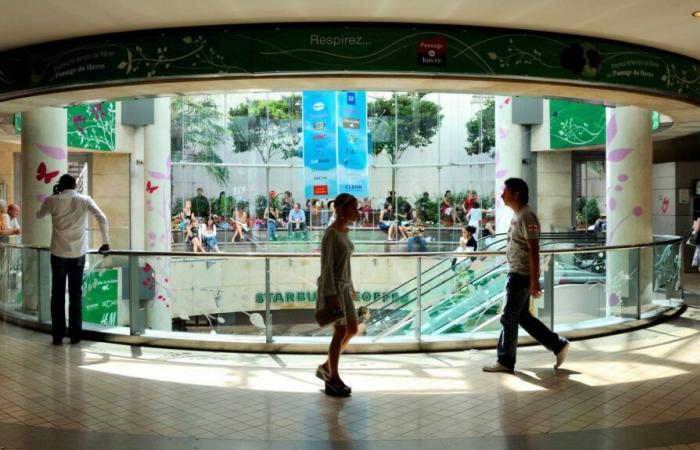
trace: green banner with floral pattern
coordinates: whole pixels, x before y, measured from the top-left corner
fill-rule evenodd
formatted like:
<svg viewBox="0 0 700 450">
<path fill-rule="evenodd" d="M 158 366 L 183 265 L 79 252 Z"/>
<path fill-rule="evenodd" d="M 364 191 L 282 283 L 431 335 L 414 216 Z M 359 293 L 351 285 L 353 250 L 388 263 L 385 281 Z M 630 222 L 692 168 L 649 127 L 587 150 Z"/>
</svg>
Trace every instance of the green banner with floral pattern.
<svg viewBox="0 0 700 450">
<path fill-rule="evenodd" d="M 112 151 L 116 149 L 115 129 L 116 125 L 116 102 L 97 103 L 77 105 L 66 108 L 67 116 L 67 146 L 89 150 Z M 22 128 L 21 114 L 15 114 L 15 134 L 21 134 Z"/>
<path fill-rule="evenodd" d="M 534 78 L 548 82 L 580 83 L 654 92 L 700 103 L 700 62 L 691 58 L 652 48 L 603 39 L 532 31 L 436 25 L 386 24 L 306 24 L 291 24 L 219 26 L 142 31 L 80 38 L 36 45 L 0 53 L 0 100 L 39 92 L 118 83 L 203 77 L 225 77 L 256 74 L 327 74 L 332 73 L 415 74 L 516 79 Z"/>
</svg>

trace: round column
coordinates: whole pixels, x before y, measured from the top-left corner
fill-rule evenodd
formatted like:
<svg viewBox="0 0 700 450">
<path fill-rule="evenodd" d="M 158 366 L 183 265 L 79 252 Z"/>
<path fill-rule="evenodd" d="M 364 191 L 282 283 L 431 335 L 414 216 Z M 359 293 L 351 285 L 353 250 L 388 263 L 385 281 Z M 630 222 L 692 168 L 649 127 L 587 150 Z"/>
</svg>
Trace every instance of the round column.
<svg viewBox="0 0 700 450">
<path fill-rule="evenodd" d="M 606 206 L 607 220 L 606 243 L 610 246 L 648 243 L 652 241 L 652 171 L 653 167 L 650 111 L 639 107 L 629 107 L 607 108 L 606 171 Z M 606 270 L 606 288 L 607 308 L 608 314 L 633 314 L 636 310 L 635 291 L 644 304 L 651 300 L 651 273 L 653 269 L 653 249 L 643 249 L 637 257 L 637 252 L 629 250 L 608 252 Z M 639 280 L 639 286 L 634 286 L 635 280 Z"/>
<path fill-rule="evenodd" d="M 512 123 L 512 97 L 495 96 L 495 137 L 496 141 L 495 162 L 495 216 L 497 233 L 504 233 L 508 231 L 513 214 L 512 210 L 504 204 L 500 196 L 506 179 L 513 177 L 522 178 L 522 167 L 523 127 Z"/>
<path fill-rule="evenodd" d="M 154 100 L 154 124 L 146 126 L 144 132 L 144 182 L 143 186 L 144 204 L 144 225 L 145 249 L 149 251 L 171 252 L 171 183 L 170 136 L 170 98 L 159 98 Z M 163 257 L 145 258 L 144 270 L 147 277 L 151 277 L 154 283 L 149 283 L 153 291 L 154 298 L 146 310 L 146 325 L 154 330 L 172 331 L 171 297 L 169 293 L 169 285 L 170 259 Z"/>
<path fill-rule="evenodd" d="M 21 200 L 22 228 L 22 244 L 30 246 L 49 247 L 51 240 L 51 218 L 36 219 L 36 213 L 46 198 L 53 194 L 53 187 L 61 176 L 67 172 L 67 111 L 62 108 L 46 107 L 22 113 L 21 168 L 22 196 Z M 22 279 L 23 309 L 36 312 L 38 305 L 39 274 L 36 269 L 38 254 L 34 251 L 25 250 L 23 256 L 23 275 Z M 48 281 L 48 273 L 43 279 Z"/>
</svg>

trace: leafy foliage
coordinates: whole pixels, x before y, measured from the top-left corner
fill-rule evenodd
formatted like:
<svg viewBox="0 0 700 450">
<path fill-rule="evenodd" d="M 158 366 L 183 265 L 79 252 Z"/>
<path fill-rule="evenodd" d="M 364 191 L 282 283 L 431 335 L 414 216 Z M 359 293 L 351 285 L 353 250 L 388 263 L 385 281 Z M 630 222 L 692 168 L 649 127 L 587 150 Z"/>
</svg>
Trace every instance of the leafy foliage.
<svg viewBox="0 0 700 450">
<path fill-rule="evenodd" d="M 466 152 L 470 155 L 488 152 L 492 158 L 495 154 L 495 101 L 492 99 L 487 101 L 481 111 L 466 123 L 467 130 L 468 134 L 467 139 L 467 144 L 465 147 Z"/>
<path fill-rule="evenodd" d="M 594 224 L 596 220 L 600 217 L 600 210 L 596 198 L 591 198 L 587 199 L 584 197 L 582 197 L 577 200 L 577 214 L 576 214 L 578 223 L 581 223 L 586 225 L 590 225 Z"/>
<path fill-rule="evenodd" d="M 368 103 L 368 124 L 372 137 L 372 154 L 378 155 L 385 151 L 393 165 L 398 161 L 407 148 L 412 147 L 419 148 L 428 146 L 440 127 L 443 116 L 439 105 L 429 100 L 424 99 L 426 93 L 396 93 L 391 98 L 377 97 Z"/>
<path fill-rule="evenodd" d="M 218 110 L 215 102 L 209 97 L 177 97 L 171 104 L 171 161 L 183 161 L 217 163 L 221 164 L 222 160 L 215 150 L 227 141 L 227 130 L 221 123 L 223 119 L 222 115 Z M 225 185 L 229 178 L 230 172 L 228 168 L 215 165 L 210 165 L 205 168 L 216 180 L 221 185 Z"/>
<path fill-rule="evenodd" d="M 229 109 L 228 114 L 229 121 L 228 129 L 233 139 L 235 153 L 251 151 L 257 151 L 264 163 L 268 163 L 274 155 L 280 154 L 285 159 L 302 156 L 301 143 L 301 127 L 302 97 L 296 93 L 279 99 L 261 99 L 249 100 Z"/>
</svg>

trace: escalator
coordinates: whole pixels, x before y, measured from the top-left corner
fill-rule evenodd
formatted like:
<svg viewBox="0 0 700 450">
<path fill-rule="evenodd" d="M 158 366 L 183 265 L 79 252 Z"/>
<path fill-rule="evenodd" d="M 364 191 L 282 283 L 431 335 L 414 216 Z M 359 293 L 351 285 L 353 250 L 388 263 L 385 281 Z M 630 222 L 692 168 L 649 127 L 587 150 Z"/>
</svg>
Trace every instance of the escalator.
<svg viewBox="0 0 700 450">
<path fill-rule="evenodd" d="M 458 333 L 474 333 L 490 326 L 496 327 L 500 309 L 504 296 L 507 277 L 507 264 L 505 255 L 465 257 L 452 266 L 452 258 L 443 259 L 422 272 L 419 283 L 415 277 L 394 289 L 405 293 L 398 298 L 388 293 L 381 307 L 372 310 L 372 315 L 367 324 L 367 335 L 373 337 L 375 341 L 390 336 L 405 336 L 415 332 L 415 327 L 419 325 L 422 336 L 437 336 Z M 566 249 L 583 248 L 602 244 L 600 239 L 589 235 L 557 234 L 541 235 L 540 245 L 542 249 Z M 585 270 L 581 270 L 575 262 L 558 261 L 556 275 L 563 282 L 586 283 L 599 279 L 602 275 Z M 485 242 L 480 242 L 480 251 L 504 251 L 507 240 L 504 235 L 498 235 Z M 420 298 L 420 318 L 416 313 L 419 294 Z"/>
</svg>

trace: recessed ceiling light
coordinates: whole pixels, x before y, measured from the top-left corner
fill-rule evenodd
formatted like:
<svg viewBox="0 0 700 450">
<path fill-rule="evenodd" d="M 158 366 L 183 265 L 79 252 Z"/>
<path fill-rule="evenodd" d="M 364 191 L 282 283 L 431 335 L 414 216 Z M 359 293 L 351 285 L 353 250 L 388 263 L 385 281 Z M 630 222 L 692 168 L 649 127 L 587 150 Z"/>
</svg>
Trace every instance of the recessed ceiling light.
<svg viewBox="0 0 700 450">
<path fill-rule="evenodd" d="M 697 17 L 695 18 L 700 18 L 700 10 L 699 10 L 692 12 L 692 16 Z"/>
</svg>

